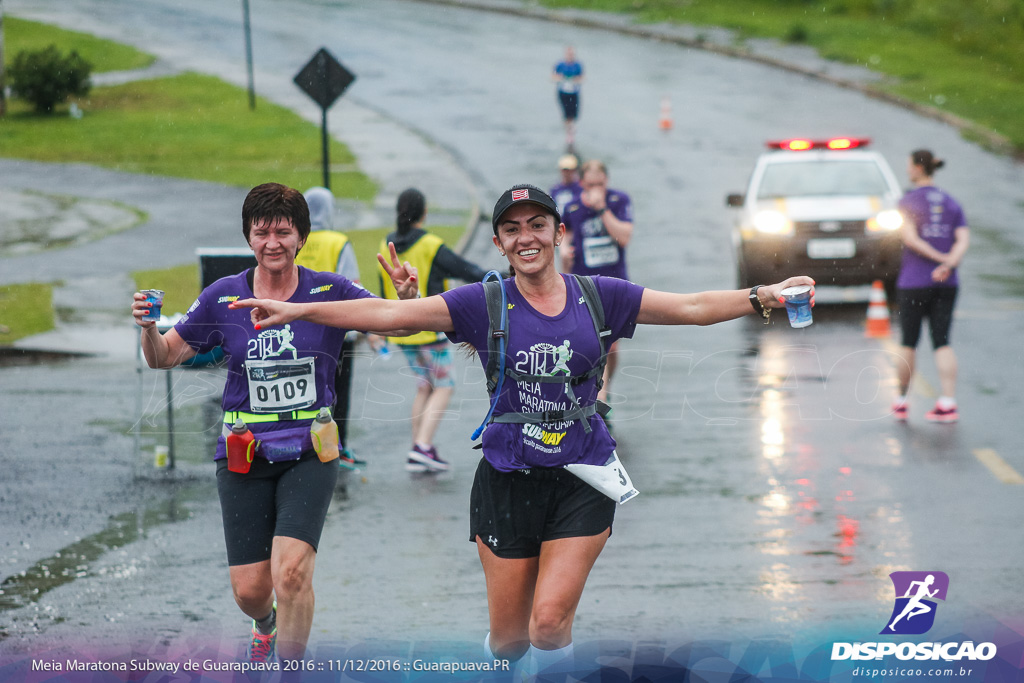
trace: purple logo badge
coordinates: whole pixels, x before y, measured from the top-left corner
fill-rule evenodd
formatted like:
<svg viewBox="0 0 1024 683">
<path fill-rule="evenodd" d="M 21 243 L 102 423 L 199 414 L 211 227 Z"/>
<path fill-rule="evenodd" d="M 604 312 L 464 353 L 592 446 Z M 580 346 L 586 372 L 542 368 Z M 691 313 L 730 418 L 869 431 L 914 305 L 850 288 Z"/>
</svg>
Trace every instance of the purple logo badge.
<svg viewBox="0 0 1024 683">
<path fill-rule="evenodd" d="M 900 571 L 889 574 L 895 589 L 895 601 L 893 610 L 886 626 L 879 634 L 917 635 L 926 633 L 933 626 L 937 605 L 936 600 L 945 600 L 949 584 L 949 577 L 942 571 Z"/>
</svg>

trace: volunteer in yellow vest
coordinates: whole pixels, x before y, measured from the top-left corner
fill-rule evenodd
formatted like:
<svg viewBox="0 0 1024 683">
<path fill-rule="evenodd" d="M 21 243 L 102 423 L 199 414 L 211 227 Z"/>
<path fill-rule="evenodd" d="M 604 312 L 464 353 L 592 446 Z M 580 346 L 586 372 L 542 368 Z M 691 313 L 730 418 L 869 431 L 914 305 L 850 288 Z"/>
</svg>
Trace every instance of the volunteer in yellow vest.
<svg viewBox="0 0 1024 683">
<path fill-rule="evenodd" d="M 311 232 L 296 258 L 296 264 L 316 271 L 336 273 L 359 285 L 360 277 L 353 246 L 344 233 L 333 230 L 335 202 L 332 192 L 324 187 L 312 187 L 304 193 L 310 212 Z M 355 344 L 358 333 L 349 331 L 343 344 L 335 378 L 335 389 L 336 403 L 334 409 L 334 418 L 339 428 L 339 441 L 342 446 L 339 461 L 343 467 L 354 468 L 363 463 L 355 458 L 348 447 L 347 434 L 352 367 Z"/>
<path fill-rule="evenodd" d="M 451 344 L 442 332 L 422 332 L 411 336 L 387 339 L 400 348 L 417 376 L 418 387 L 412 408 L 412 427 L 413 445 L 408 454 L 406 469 L 410 472 L 437 472 L 449 469 L 449 464 L 439 456 L 433 443 L 434 435 L 450 399 L 454 386 L 451 370 Z M 413 187 L 400 193 L 396 206 L 397 230 L 389 235 L 380 247 L 380 253 L 389 258 L 388 242 L 393 243 L 402 262 L 408 262 L 417 269 L 421 297 L 436 295 L 448 289 L 447 278 L 456 278 L 469 282 L 481 281 L 486 272 L 464 259 L 446 246 L 441 238 L 422 229 L 426 213 L 425 196 Z M 380 268 L 382 296 L 388 299 L 397 299 L 394 285 Z"/>
</svg>

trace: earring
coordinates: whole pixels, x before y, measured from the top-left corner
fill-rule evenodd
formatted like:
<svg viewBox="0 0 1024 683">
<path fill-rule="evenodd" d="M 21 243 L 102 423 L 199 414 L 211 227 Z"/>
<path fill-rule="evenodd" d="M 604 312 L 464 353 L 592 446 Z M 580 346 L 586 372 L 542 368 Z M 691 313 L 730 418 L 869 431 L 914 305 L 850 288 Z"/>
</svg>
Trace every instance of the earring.
<svg viewBox="0 0 1024 683">
<path fill-rule="evenodd" d="M 504 251 L 501 251 L 499 252 L 501 256 L 505 256 L 506 255 Z"/>
</svg>

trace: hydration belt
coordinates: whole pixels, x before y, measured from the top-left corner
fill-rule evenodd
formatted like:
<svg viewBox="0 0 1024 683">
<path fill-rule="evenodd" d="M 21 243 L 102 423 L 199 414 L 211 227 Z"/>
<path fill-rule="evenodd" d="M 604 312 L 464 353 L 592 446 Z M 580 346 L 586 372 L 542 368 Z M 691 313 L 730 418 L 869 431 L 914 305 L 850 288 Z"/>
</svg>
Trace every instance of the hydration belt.
<svg viewBox="0 0 1024 683">
<path fill-rule="evenodd" d="M 315 419 L 319 413 L 319 409 L 313 410 L 304 410 L 288 411 L 280 413 L 253 413 L 241 411 L 228 411 L 224 413 L 223 420 L 223 424 L 233 425 L 239 417 L 247 424 L 297 420 Z"/>
</svg>

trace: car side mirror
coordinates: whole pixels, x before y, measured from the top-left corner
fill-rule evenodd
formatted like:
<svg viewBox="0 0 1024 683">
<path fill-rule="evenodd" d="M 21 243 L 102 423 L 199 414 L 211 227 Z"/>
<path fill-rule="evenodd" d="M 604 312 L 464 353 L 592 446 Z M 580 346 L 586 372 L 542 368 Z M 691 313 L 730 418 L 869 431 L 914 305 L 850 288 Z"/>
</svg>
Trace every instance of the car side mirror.
<svg viewBox="0 0 1024 683">
<path fill-rule="evenodd" d="M 728 194 L 726 200 L 727 206 L 734 207 L 742 207 L 744 203 L 745 198 L 743 194 Z"/>
</svg>

